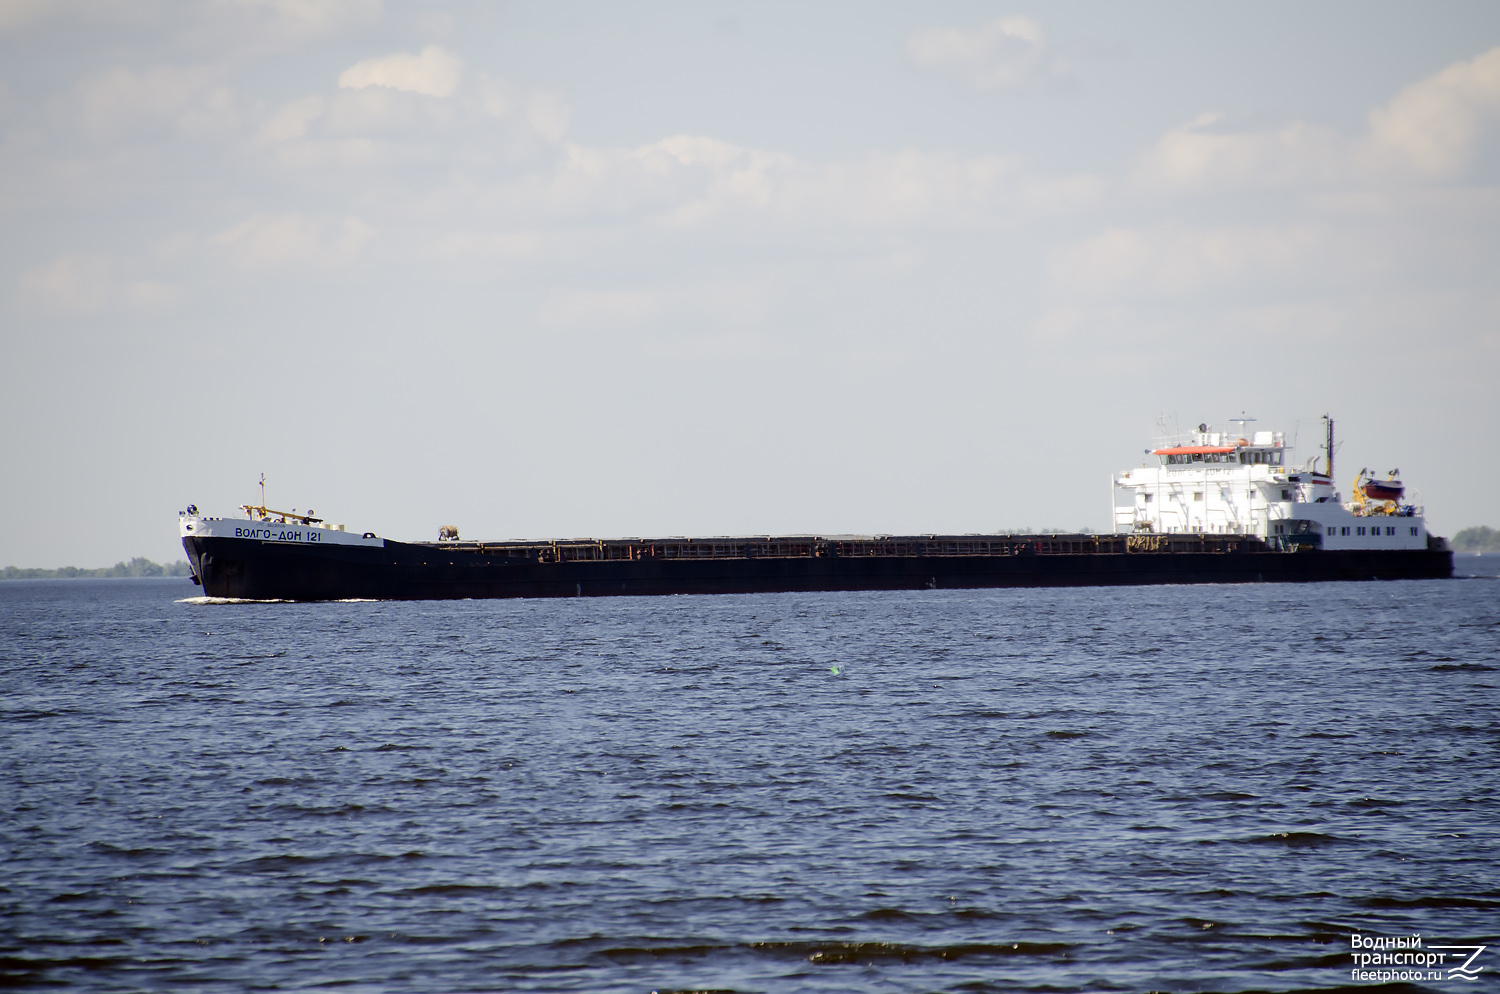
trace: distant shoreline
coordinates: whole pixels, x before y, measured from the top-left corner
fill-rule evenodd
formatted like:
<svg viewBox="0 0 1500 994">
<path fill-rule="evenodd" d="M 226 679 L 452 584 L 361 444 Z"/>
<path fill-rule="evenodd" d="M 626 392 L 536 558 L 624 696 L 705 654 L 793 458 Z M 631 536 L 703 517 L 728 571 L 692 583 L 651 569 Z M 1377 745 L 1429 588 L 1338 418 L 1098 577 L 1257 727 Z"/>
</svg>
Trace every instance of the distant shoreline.
<svg viewBox="0 0 1500 994">
<path fill-rule="evenodd" d="M 127 562 L 122 561 L 113 566 L 92 569 L 69 566 L 52 569 L 7 566 L 0 570 L 0 580 L 61 579 L 134 578 L 188 577 L 192 575 L 188 564 L 184 559 L 163 566 L 143 557 L 136 557 Z"/>
<path fill-rule="evenodd" d="M 1489 553 L 1500 552 L 1500 530 L 1482 526 L 1476 526 L 1457 531 L 1449 541 L 1451 547 L 1456 553 Z"/>
</svg>

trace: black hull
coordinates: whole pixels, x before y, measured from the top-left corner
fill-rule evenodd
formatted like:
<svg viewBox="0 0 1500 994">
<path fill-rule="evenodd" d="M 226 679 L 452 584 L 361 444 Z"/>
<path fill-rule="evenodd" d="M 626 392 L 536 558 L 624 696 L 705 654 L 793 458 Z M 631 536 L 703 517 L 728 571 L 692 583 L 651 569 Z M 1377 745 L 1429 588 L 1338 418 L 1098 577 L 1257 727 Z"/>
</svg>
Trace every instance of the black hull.
<svg viewBox="0 0 1500 994">
<path fill-rule="evenodd" d="M 384 548 L 296 545 L 231 538 L 186 537 L 183 544 L 206 595 L 229 598 L 301 600 L 378 599 L 386 600 L 745 593 L 763 592 L 1089 586 L 1163 584 L 1336 581 L 1447 578 L 1453 574 L 1452 552 L 1445 550 L 1274 551 L 1266 548 L 1196 551 L 1026 553 L 999 555 L 939 555 L 673 559 L 656 558 L 544 562 L 490 550 L 386 541 Z"/>
</svg>

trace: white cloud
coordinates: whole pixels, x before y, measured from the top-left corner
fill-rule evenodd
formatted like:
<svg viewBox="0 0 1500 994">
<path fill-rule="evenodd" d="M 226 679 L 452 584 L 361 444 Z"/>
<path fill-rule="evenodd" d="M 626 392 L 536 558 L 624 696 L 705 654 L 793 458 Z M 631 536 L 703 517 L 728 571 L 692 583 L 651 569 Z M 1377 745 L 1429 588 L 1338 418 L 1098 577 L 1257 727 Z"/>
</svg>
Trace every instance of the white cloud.
<svg viewBox="0 0 1500 994">
<path fill-rule="evenodd" d="M 306 136 L 313 122 L 324 112 L 325 102 L 320 96 L 310 96 L 291 101 L 279 107 L 261 127 L 258 136 L 262 142 L 282 142 Z"/>
<path fill-rule="evenodd" d="M 1154 191 L 1203 192 L 1233 188 L 1254 188 L 1320 185 L 1349 181 L 1357 146 L 1350 140 L 1326 128 L 1295 122 L 1277 131 L 1243 133 L 1215 130 L 1221 116 L 1206 112 L 1192 121 L 1170 130 L 1139 158 L 1132 178 L 1137 187 Z"/>
<path fill-rule="evenodd" d="M 1239 189 L 1361 187 L 1378 187 L 1455 178 L 1469 165 L 1481 137 L 1500 115 L 1500 47 L 1408 86 L 1369 116 L 1369 131 L 1351 136 L 1305 122 L 1293 122 L 1275 131 L 1237 131 L 1221 127 L 1221 116 L 1209 112 L 1167 133 L 1139 157 L 1130 179 L 1135 188 L 1157 192 L 1222 192 Z"/>
<path fill-rule="evenodd" d="M 375 228 L 357 218 L 312 218 L 295 213 L 272 215 L 255 215 L 219 232 L 210 239 L 210 244 L 220 249 L 237 267 L 252 271 L 283 270 L 293 266 L 302 269 L 326 270 L 346 267 L 356 261 L 375 234 Z"/>
<path fill-rule="evenodd" d="M 1046 177 L 1031 173 L 1017 157 L 997 155 L 962 156 L 909 149 L 894 153 L 874 153 L 801 171 L 798 183 L 787 199 L 794 205 L 794 214 L 865 227 L 907 227 L 974 228 L 1020 217 L 1074 210 L 1098 204 L 1104 184 L 1093 176 Z"/>
<path fill-rule="evenodd" d="M 457 90 L 463 64 L 458 57 L 435 45 L 430 45 L 416 55 L 400 53 L 364 60 L 345 70 L 338 77 L 338 87 L 348 89 L 362 89 L 368 87 L 385 87 L 438 97 L 450 97 Z"/>
<path fill-rule="evenodd" d="M 1500 115 L 1500 46 L 1466 62 L 1457 63 L 1429 78 L 1408 86 L 1387 104 L 1370 114 L 1371 137 L 1376 147 L 1393 154 L 1421 173 L 1438 176 L 1453 175 L 1467 165 L 1482 129 Z"/>
<path fill-rule="evenodd" d="M 538 90 L 526 91 L 505 80 L 481 72 L 472 88 L 474 106 L 480 114 L 491 118 L 523 123 L 525 127 L 548 143 L 557 144 L 565 137 L 571 118 L 571 109 L 562 94 L 552 91 Z"/>
<path fill-rule="evenodd" d="M 324 124 L 329 132 L 348 136 L 386 134 L 405 134 L 418 140 L 429 140 L 421 133 L 434 126 L 441 128 L 459 119 L 461 108 L 452 102 L 430 100 L 419 94 L 383 87 L 370 87 L 356 90 L 344 90 L 333 95 L 328 101 Z"/>
<path fill-rule="evenodd" d="M 494 183 L 481 196 L 489 208 L 504 214 L 556 221 L 588 215 L 615 225 L 627 218 L 649 218 L 681 224 L 683 209 L 703 211 L 704 220 L 730 207 L 763 207 L 765 192 L 753 177 L 772 166 L 767 159 L 788 168 L 795 160 L 743 148 L 708 138 L 681 135 L 629 149 L 566 145 L 550 173 L 535 172 Z"/>
<path fill-rule="evenodd" d="M 138 130 L 194 124 L 195 104 L 210 122 L 217 121 L 221 127 L 232 127 L 232 102 L 226 89 L 215 85 L 222 72 L 211 67 L 158 65 L 140 70 L 119 67 L 80 81 L 75 88 L 71 106 L 79 128 L 86 135 L 98 141 L 109 141 Z M 200 115 L 195 123 L 202 124 L 206 118 Z"/>
<path fill-rule="evenodd" d="M 571 110 L 561 94 L 549 91 L 537 91 L 530 94 L 525 103 L 524 118 L 534 131 L 546 140 L 553 142 L 561 141 L 566 134 L 571 115 Z"/>
<path fill-rule="evenodd" d="M 1015 16 L 995 19 L 977 28 L 928 27 L 912 32 L 906 46 L 914 63 L 918 66 L 959 71 L 979 90 L 1020 86 L 1063 75 L 1061 64 L 1046 52 L 1042 28 L 1037 22 L 1025 17 Z"/>
<path fill-rule="evenodd" d="M 701 136 L 679 135 L 632 150 L 623 164 L 617 159 L 605 159 L 605 163 L 639 167 L 652 180 L 665 182 L 662 188 L 670 200 L 657 219 L 673 227 L 693 227 L 709 223 L 731 211 L 759 214 L 771 207 L 774 192 L 789 181 L 800 167 L 791 156 L 741 147 Z"/>
<path fill-rule="evenodd" d="M 247 129 L 251 110 L 242 98 L 227 86 L 214 86 L 202 92 L 178 118 L 177 124 L 183 136 L 206 140 L 240 140 Z"/>
<path fill-rule="evenodd" d="M 1104 182 L 1089 176 L 1042 177 L 1030 172 L 1016 159 L 1003 156 L 966 156 L 910 150 L 865 155 L 821 164 L 766 150 L 747 148 L 700 136 L 680 135 L 631 149 L 604 149 L 570 145 L 552 177 L 542 181 L 532 177 L 496 190 L 496 197 L 521 209 L 565 216 L 590 212 L 618 217 L 643 213 L 666 227 L 702 229 L 714 225 L 747 223 L 784 230 L 899 228 L 975 228 L 1006 219 L 1078 210 L 1098 203 L 1104 192 Z"/>
<path fill-rule="evenodd" d="M 473 87 L 476 104 L 483 114 L 496 118 L 504 118 L 515 111 L 520 101 L 516 88 L 506 80 L 497 78 L 485 73 L 479 73 Z"/>
<path fill-rule="evenodd" d="M 1045 336 L 1081 326 L 1079 315 L 1087 315 L 1101 341 L 1111 320 L 1132 318 L 1150 325 L 1162 313 L 1219 314 L 1324 306 L 1336 311 L 1379 309 L 1376 300 L 1399 301 L 1418 295 L 1451 293 L 1454 286 L 1483 286 L 1494 254 L 1500 198 L 1493 194 L 1437 196 L 1416 190 L 1373 207 L 1336 202 L 1326 207 L 1298 198 L 1260 223 L 1193 225 L 1178 221 L 1136 227 L 1114 226 L 1061 246 L 1050 253 L 1044 298 L 1049 313 L 1036 326 Z M 1425 326 L 1424 341 L 1440 333 L 1427 322 L 1417 322 L 1408 331 Z"/>
<path fill-rule="evenodd" d="M 1174 224 L 1139 228 L 1113 228 L 1061 248 L 1053 256 L 1049 265 L 1052 290 L 1060 297 L 1123 300 L 1150 298 L 1178 299 L 1254 286 L 1265 292 L 1274 284 L 1322 277 L 1317 261 L 1326 256 L 1328 238 L 1324 230 L 1305 224 L 1228 227 L 1200 229 Z"/>
<path fill-rule="evenodd" d="M 146 280 L 120 279 L 115 261 L 107 256 L 94 253 L 70 253 L 23 273 L 19 282 L 20 300 L 26 305 L 45 312 L 67 315 L 95 315 L 121 310 L 140 313 L 157 313 L 170 309 L 181 297 L 181 289 L 168 284 Z"/>
</svg>

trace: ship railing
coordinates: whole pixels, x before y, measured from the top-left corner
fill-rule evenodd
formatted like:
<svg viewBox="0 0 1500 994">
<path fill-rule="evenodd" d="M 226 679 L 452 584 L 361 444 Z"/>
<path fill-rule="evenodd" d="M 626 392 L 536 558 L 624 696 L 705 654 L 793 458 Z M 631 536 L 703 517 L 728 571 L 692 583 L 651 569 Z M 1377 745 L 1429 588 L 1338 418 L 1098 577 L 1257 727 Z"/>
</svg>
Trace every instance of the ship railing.
<svg viewBox="0 0 1500 994">
<path fill-rule="evenodd" d="M 544 563 L 606 561 L 837 558 L 978 557 L 1184 552 L 1218 553 L 1264 549 L 1267 543 L 1255 536 L 1233 533 L 1078 533 L 1074 534 L 1036 534 L 884 537 L 865 539 L 827 539 L 814 537 L 770 538 L 760 540 L 597 540 L 514 543 L 446 542 L 440 546 L 447 551 L 477 552 L 511 559 Z"/>
<path fill-rule="evenodd" d="M 1289 449 L 1283 432 L 1275 431 L 1269 432 L 1269 439 L 1265 438 L 1266 432 L 1249 431 L 1243 434 L 1236 430 L 1211 428 L 1206 433 L 1194 430 L 1173 432 L 1152 436 L 1151 450 L 1189 446 L 1238 446 L 1242 443 L 1249 446 Z M 1255 440 L 1258 434 L 1262 436 L 1260 441 Z"/>
<path fill-rule="evenodd" d="M 1150 445 L 1151 449 L 1171 448 L 1196 444 L 1198 437 L 1198 433 L 1194 431 L 1173 432 L 1152 436 Z"/>
<path fill-rule="evenodd" d="M 517 543 L 445 542 L 439 547 L 452 551 L 472 551 L 540 562 L 625 561 L 646 559 L 697 560 L 760 558 L 821 558 L 997 556 L 1042 552 L 1055 554 L 1111 551 L 1111 545 L 1119 545 L 1114 535 L 948 536 L 868 539 L 770 538 L 763 540 L 600 540 L 569 542 Z"/>
<path fill-rule="evenodd" d="M 1421 505 L 1392 502 L 1367 500 L 1363 502 L 1346 502 L 1343 507 L 1357 517 L 1425 517 L 1425 506 Z"/>
</svg>

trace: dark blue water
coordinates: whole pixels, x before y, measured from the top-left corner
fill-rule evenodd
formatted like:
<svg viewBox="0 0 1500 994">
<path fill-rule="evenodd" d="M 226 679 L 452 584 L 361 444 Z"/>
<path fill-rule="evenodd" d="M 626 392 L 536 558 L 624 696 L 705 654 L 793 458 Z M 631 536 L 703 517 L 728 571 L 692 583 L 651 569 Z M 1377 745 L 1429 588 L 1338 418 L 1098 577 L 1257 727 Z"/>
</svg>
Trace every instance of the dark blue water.
<svg viewBox="0 0 1500 994">
<path fill-rule="evenodd" d="M 1220 991 L 1372 988 L 1351 979 L 1351 933 L 1491 945 L 1480 982 L 1433 981 L 1424 990 L 1494 990 L 1500 964 L 1500 563 L 1464 556 L 1455 581 L 430 603 L 200 604 L 185 581 L 44 581 L 0 583 L 0 979 L 13 986 L 78 990 L 622 991 Z"/>
</svg>

